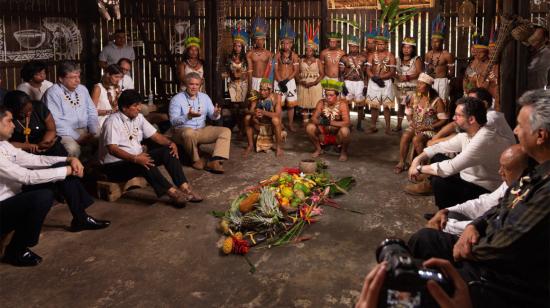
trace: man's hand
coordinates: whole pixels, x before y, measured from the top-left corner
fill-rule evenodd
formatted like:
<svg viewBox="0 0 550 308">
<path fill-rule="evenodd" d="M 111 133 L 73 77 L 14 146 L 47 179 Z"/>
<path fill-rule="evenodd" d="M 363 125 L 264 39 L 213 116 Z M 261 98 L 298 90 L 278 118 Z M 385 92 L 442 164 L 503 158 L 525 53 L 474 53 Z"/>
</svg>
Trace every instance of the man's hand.
<svg viewBox="0 0 550 308">
<path fill-rule="evenodd" d="M 78 158 L 74 157 L 69 157 L 68 156 L 67 161 L 72 169 L 72 175 L 82 178 L 84 174 L 84 167 Z"/>
<path fill-rule="evenodd" d="M 427 289 L 439 306 L 443 308 L 471 308 L 472 306 L 469 290 L 467 285 L 458 272 L 449 261 L 435 258 L 431 258 L 422 264 L 426 267 L 437 268 L 442 271 L 454 286 L 454 295 L 451 297 L 441 288 L 437 282 L 430 280 L 427 283 Z"/>
<path fill-rule="evenodd" d="M 36 153 L 40 152 L 39 147 L 37 144 L 25 143 L 23 146 L 23 150 L 24 150 L 30 153 Z"/>
<path fill-rule="evenodd" d="M 479 238 L 479 234 L 474 225 L 469 224 L 466 228 L 453 248 L 453 256 L 456 261 L 459 261 L 467 259 L 473 259 L 472 252 L 472 246 L 478 243 Z"/>
<path fill-rule="evenodd" d="M 170 154 L 174 157 L 179 159 L 178 149 L 176 144 L 173 142 L 171 142 L 168 146 L 170 149 Z"/>
<path fill-rule="evenodd" d="M 417 168 L 419 165 L 419 161 L 416 159 L 414 159 L 411 164 L 410 169 L 409 167 L 408 174 L 409 180 L 414 181 L 415 181 L 420 173 L 417 169 Z"/>
<path fill-rule="evenodd" d="M 200 112 L 194 112 L 192 109 L 192 107 L 189 107 L 187 118 L 188 116 L 188 119 L 192 119 L 198 117 L 202 116 Z"/>
<path fill-rule="evenodd" d="M 442 209 L 435 214 L 433 218 L 428 221 L 426 227 L 438 230 L 440 230 L 440 231 L 444 229 L 448 219 L 447 215 L 449 211 L 446 209 Z"/>
<path fill-rule="evenodd" d="M 135 156 L 134 159 L 134 163 L 141 165 L 147 169 L 150 169 L 150 167 L 154 167 L 155 166 L 154 162 L 151 158 L 147 153 L 144 152 L 140 154 Z"/>
<path fill-rule="evenodd" d="M 358 302 L 356 304 L 355 308 L 374 308 L 378 307 L 379 296 L 385 279 L 386 273 L 386 261 L 376 265 L 369 273 L 366 277 L 364 283 Z"/>
</svg>

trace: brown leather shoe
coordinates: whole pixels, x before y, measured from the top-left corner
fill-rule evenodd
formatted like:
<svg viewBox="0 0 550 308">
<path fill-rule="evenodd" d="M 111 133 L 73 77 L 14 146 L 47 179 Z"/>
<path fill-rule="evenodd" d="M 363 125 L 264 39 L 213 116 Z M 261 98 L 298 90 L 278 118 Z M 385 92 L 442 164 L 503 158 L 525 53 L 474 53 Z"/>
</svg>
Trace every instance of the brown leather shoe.
<svg viewBox="0 0 550 308">
<path fill-rule="evenodd" d="M 425 180 L 421 182 L 416 184 L 407 184 L 404 189 L 405 192 L 411 195 L 424 196 L 432 195 L 433 193 L 430 181 L 429 180 Z"/>
<path fill-rule="evenodd" d="M 212 160 L 207 163 L 205 169 L 206 170 L 213 173 L 218 174 L 223 174 L 224 172 L 224 170 L 220 160 Z"/>
<path fill-rule="evenodd" d="M 173 192 L 168 191 L 167 193 L 174 207 L 179 208 L 183 208 L 190 199 L 191 197 L 187 194 L 177 189 Z"/>
<path fill-rule="evenodd" d="M 428 181 L 429 183 L 430 175 L 428 174 L 423 174 L 425 173 L 417 175 L 415 180 L 412 180 L 413 183 L 421 183 L 425 181 Z"/>
<path fill-rule="evenodd" d="M 192 168 L 199 170 L 203 170 L 205 167 L 205 163 L 203 159 L 198 159 L 200 160 L 195 161 L 192 166 Z"/>
<path fill-rule="evenodd" d="M 179 189 L 185 194 L 189 196 L 189 202 L 198 203 L 203 201 L 203 197 L 194 191 L 190 189 Z"/>
</svg>

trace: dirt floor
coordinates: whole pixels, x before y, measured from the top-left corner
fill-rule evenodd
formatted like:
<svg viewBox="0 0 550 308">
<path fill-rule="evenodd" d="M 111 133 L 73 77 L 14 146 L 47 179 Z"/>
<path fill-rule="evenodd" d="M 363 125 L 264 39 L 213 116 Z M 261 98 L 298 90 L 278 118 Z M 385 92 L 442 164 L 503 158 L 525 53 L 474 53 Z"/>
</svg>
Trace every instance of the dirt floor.
<svg viewBox="0 0 550 308">
<path fill-rule="evenodd" d="M 176 209 L 162 202 L 135 200 L 141 196 L 154 196 L 150 187 L 131 192 L 129 196 L 112 203 L 98 201 L 88 210 L 92 216 L 112 220 L 112 225 L 105 230 L 74 233 L 66 231 L 72 217 L 64 204 L 54 206 L 46 219 L 40 242 L 33 250 L 44 258 L 43 263 L 33 268 L 18 268 L 0 263 L 0 307 L 299 307 L 350 307 L 354 304 L 360 292 L 364 277 L 375 262 L 374 250 L 385 237 L 407 238 L 425 223 L 422 214 L 435 211 L 432 197 L 411 197 L 401 190 L 407 182 L 405 174 L 395 175 L 392 170 L 397 160 L 399 135 L 387 136 L 383 131 L 370 135 L 353 130 L 349 162 L 338 162 L 337 156 L 325 155 L 321 157 L 328 163 L 330 172 L 337 176 L 353 175 L 358 182 L 351 193 L 336 200 L 345 208 L 359 210 L 362 214 L 326 207 L 321 221 L 308 227 L 302 235 L 313 236 L 311 240 L 282 247 L 252 249 L 248 257 L 257 270 L 252 274 L 246 260 L 240 256 L 221 256 L 217 244 L 221 236 L 216 230 L 218 220 L 208 213 L 213 210 L 225 210 L 231 201 L 242 189 L 275 173 L 285 166 L 295 166 L 313 150 L 304 133 L 291 134 L 285 145 L 285 157 L 278 159 L 271 153 L 254 154 L 247 159 L 240 158 L 245 143 L 234 136 L 230 161 L 225 163 L 226 175 L 216 175 L 184 167 L 185 173 L 197 191 L 203 194 L 205 201 L 199 205 L 191 204 L 183 209 Z"/>
</svg>

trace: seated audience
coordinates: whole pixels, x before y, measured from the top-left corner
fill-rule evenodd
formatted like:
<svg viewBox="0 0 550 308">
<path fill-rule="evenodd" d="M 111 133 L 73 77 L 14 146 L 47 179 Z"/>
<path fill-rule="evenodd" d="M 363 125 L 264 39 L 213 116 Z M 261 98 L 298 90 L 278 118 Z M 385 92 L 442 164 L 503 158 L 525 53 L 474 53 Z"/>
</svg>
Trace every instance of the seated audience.
<svg viewBox="0 0 550 308">
<path fill-rule="evenodd" d="M 93 88 L 91 98 L 97 109 L 99 125 L 99 130 L 100 130 L 106 118 L 118 109 L 118 105 L 117 101 L 121 91 L 119 84 L 123 77 L 123 73 L 121 69 L 118 65 L 114 64 L 105 68 L 101 82 L 96 84 Z"/>
<path fill-rule="evenodd" d="M 117 64 L 120 68 L 123 74 L 123 78 L 119 81 L 119 86 L 122 92 L 123 91 L 131 89 L 134 89 L 134 80 L 133 80 L 131 75 L 130 74 L 132 67 L 132 61 L 126 58 L 121 58 L 117 63 Z"/>
<path fill-rule="evenodd" d="M 484 88 L 473 88 L 468 92 L 468 96 L 471 97 L 477 98 L 485 102 L 487 109 L 487 121 L 486 126 L 494 129 L 498 135 L 509 140 L 514 144 L 516 140 L 512 130 L 507 122 L 503 113 L 495 110 L 493 107 L 493 98 L 489 91 Z M 428 141 L 428 147 L 442 141 L 449 139 L 455 135 L 459 129 L 456 122 L 451 122 L 443 127 L 432 139 Z"/>
<path fill-rule="evenodd" d="M 81 152 L 81 146 L 88 145 L 94 141 L 94 137 L 98 132 L 98 113 L 86 87 L 80 84 L 80 69 L 76 63 L 70 61 L 60 62 L 57 72 L 59 76 L 59 82 L 54 85 L 47 90 L 42 99 L 53 116 L 56 125 L 57 135 L 61 137 L 61 141 L 70 156 L 79 157 Z"/>
<path fill-rule="evenodd" d="M 512 144 L 511 141 L 498 135 L 493 129 L 485 127 L 487 116 L 485 105 L 480 99 L 467 97 L 459 100 L 455 111 L 454 119 L 458 126 L 465 133 L 460 133 L 448 140 L 425 148 L 421 154 L 414 159 L 409 170 L 409 177 L 412 181 L 421 174 L 431 175 L 431 184 L 435 197 L 435 202 L 439 209 L 445 208 L 476 198 L 480 195 L 495 190 L 502 182 L 498 174 L 498 158 L 503 151 Z M 405 192 L 412 194 L 419 194 L 423 189 L 421 183 L 405 186 Z M 451 160 L 443 154 L 460 153 Z M 422 165 L 431 159 L 432 164 Z"/>
<path fill-rule="evenodd" d="M 157 131 L 143 116 L 140 112 L 140 106 L 143 101 L 142 97 L 136 90 L 127 90 L 122 93 L 118 102 L 119 106 L 118 111 L 110 116 L 105 122 L 101 130 L 99 151 L 102 170 L 109 180 L 119 182 L 127 181 L 137 176 L 142 176 L 153 188 L 158 197 L 168 195 L 176 207 L 183 207 L 187 201 L 199 202 L 203 199 L 192 190 L 184 174 L 180 163 L 176 144 L 171 141 Z M 145 152 L 141 144 L 142 140 L 148 138 L 162 146 Z M 170 183 L 162 174 L 158 166 L 164 166 L 170 175 L 175 186 Z"/>
<path fill-rule="evenodd" d="M 121 29 L 117 29 L 113 35 L 113 40 L 108 43 L 101 51 L 99 55 L 99 63 L 101 68 L 104 69 L 108 66 L 112 64 L 116 64 L 122 58 L 126 58 L 131 61 L 135 61 L 135 53 L 133 47 L 127 45 L 127 39 L 125 31 Z"/>
<path fill-rule="evenodd" d="M 517 125 L 514 131 L 523 150 L 539 164 L 517 183 L 511 187 L 497 205 L 469 224 L 460 237 L 437 230 L 428 228 L 422 229 L 410 238 L 409 247 L 414 257 L 424 259 L 432 257 L 444 258 L 460 266 L 459 273 L 469 283 L 474 307 L 546 307 L 550 301 L 550 270 L 550 210 L 548 200 L 550 193 L 550 91 L 539 90 L 526 92 L 518 101 L 522 107 L 517 118 Z"/>
<path fill-rule="evenodd" d="M 507 190 L 514 182 L 518 181 L 523 173 L 527 170 L 530 160 L 528 156 L 524 153 L 519 144 L 514 144 L 503 152 L 500 157 L 500 167 L 499 172 L 504 182 L 494 191 L 490 193 L 481 195 L 476 199 L 469 200 L 463 203 L 438 211 L 432 219 L 427 223 L 427 227 L 432 228 L 453 234 L 460 235 L 468 224 L 474 219 L 481 216 L 487 211 L 498 204 L 499 200 L 504 197 Z"/>
<path fill-rule="evenodd" d="M 445 104 L 436 91 L 432 87 L 434 80 L 432 77 L 424 73 L 421 73 L 416 83 L 416 95 L 411 95 L 409 104 L 411 108 L 407 108 L 408 117 L 411 119 L 409 128 L 405 131 L 401 137 L 400 146 L 400 159 L 398 163 L 394 168 L 394 173 L 401 173 L 406 169 L 405 162 L 408 155 L 410 142 L 412 142 L 415 154 L 420 154 L 423 150 L 428 140 L 433 137 L 436 133 L 448 120 L 448 116 L 445 110 Z"/>
<path fill-rule="evenodd" d="M 24 92 L 15 90 L 7 93 L 5 101 L 5 106 L 11 111 L 15 126 L 13 134 L 9 141 L 14 146 L 30 153 L 51 156 L 68 156 L 67 152 L 56 134 L 56 128 L 54 120 L 47 107 L 39 101 L 32 101 L 30 97 Z"/>
<path fill-rule="evenodd" d="M 202 77 L 193 71 L 185 76 L 186 89 L 173 97 L 170 102 L 169 113 L 171 123 L 174 129 L 174 139 L 177 143 L 182 144 L 187 155 L 191 158 L 193 163 L 192 167 L 199 170 L 205 169 L 214 173 L 224 173 L 222 161 L 228 159 L 229 155 L 231 136 L 231 131 L 225 127 L 206 125 L 206 116 L 212 120 L 219 120 L 221 116 L 221 109 L 218 105 L 214 106 L 209 96 L 199 91 L 202 81 Z M 206 164 L 200 157 L 200 144 L 215 143 L 214 151 L 211 157 Z"/>
<path fill-rule="evenodd" d="M 84 168 L 78 159 L 73 157 L 45 156 L 37 156 L 16 148 L 7 141 L 11 136 L 15 126 L 12 121 L 12 116 L 5 106 L 0 106 L 0 234 L 4 234 L 14 230 L 15 232 L 3 256 L 3 261 L 18 266 L 33 266 L 41 262 L 42 258 L 28 249 L 38 243 L 42 224 L 46 215 L 53 203 L 54 195 L 49 186 L 37 185 L 54 182 L 60 182 L 62 188 L 73 216 L 71 231 L 79 231 L 87 229 L 100 229 L 109 226 L 110 222 L 95 219 L 87 214 L 84 209 L 93 203 L 93 199 L 86 194 L 78 178 L 83 176 Z"/>
<path fill-rule="evenodd" d="M 259 100 L 255 101 L 251 101 L 248 112 L 244 120 L 248 144 L 245 153 L 245 157 L 253 150 L 254 142 L 253 138 L 254 130 L 259 131 L 262 124 L 272 125 L 274 129 L 276 143 L 276 155 L 279 156 L 283 155 L 282 142 L 283 142 L 282 138 L 283 127 L 281 119 L 282 115 L 281 96 L 278 94 L 272 92 L 272 84 L 270 79 L 263 79 L 260 85 Z"/>
<path fill-rule="evenodd" d="M 350 117 L 349 108 L 347 102 L 339 99 L 339 96 L 343 88 L 343 82 L 327 79 L 320 81 L 324 90 L 325 98 L 319 101 L 310 120 L 306 127 L 306 133 L 316 149 L 311 156 L 316 157 L 324 153 L 321 145 L 326 145 L 335 144 L 340 150 L 339 161 L 347 161 L 348 157 L 347 151 L 350 140 Z"/>
<path fill-rule="evenodd" d="M 24 82 L 17 86 L 17 90 L 24 92 L 30 96 L 31 100 L 36 101 L 40 101 L 45 91 L 54 84 L 46 79 L 47 75 L 47 65 L 41 61 L 37 61 L 33 60 L 25 63 L 21 70 L 21 78 Z"/>
</svg>

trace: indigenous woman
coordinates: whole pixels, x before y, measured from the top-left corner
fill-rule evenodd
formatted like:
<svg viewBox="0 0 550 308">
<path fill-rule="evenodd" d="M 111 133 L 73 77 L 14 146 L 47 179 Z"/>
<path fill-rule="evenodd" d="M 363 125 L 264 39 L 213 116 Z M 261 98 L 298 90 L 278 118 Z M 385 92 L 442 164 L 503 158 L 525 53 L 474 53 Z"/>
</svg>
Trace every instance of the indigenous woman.
<svg viewBox="0 0 550 308">
<path fill-rule="evenodd" d="M 233 108 L 233 115 L 239 126 L 241 133 L 244 133 L 243 122 L 244 111 L 246 108 L 246 97 L 248 89 L 246 52 L 245 48 L 248 41 L 248 34 L 244 28 L 239 24 L 232 29 L 232 34 L 233 42 L 232 51 L 227 60 L 225 65 L 226 72 L 221 75 L 225 78 L 229 78 L 228 89 Z"/>
<path fill-rule="evenodd" d="M 21 91 L 12 91 L 7 93 L 4 102 L 6 106 L 13 114 L 13 121 L 15 126 L 13 134 L 9 141 L 14 146 L 30 153 L 51 156 L 66 156 L 68 155 L 64 147 L 60 142 L 60 138 L 57 137 L 55 123 L 53 118 L 45 104 L 38 101 L 31 101 L 30 97 L 25 93 Z"/>
<path fill-rule="evenodd" d="M 422 62 L 416 53 L 416 39 L 409 37 L 405 37 L 401 46 L 401 51 L 398 58 L 396 60 L 396 82 L 398 102 L 398 116 L 397 127 L 393 128 L 394 133 L 402 130 L 402 123 L 405 113 L 405 109 L 410 107 L 408 104 L 411 98 L 415 94 L 417 79 L 422 71 Z M 412 119 L 408 119 L 409 123 Z"/>
<path fill-rule="evenodd" d="M 314 32 L 312 25 L 306 24 L 306 39 L 305 56 L 300 61 L 298 80 L 298 103 L 302 110 L 303 122 L 306 126 L 313 109 L 315 109 L 317 102 L 322 99 L 322 88 L 320 82 L 324 77 L 324 71 L 320 59 L 315 56 L 315 54 L 318 50 L 319 46 L 319 28 L 318 25 Z"/>
<path fill-rule="evenodd" d="M 339 161 L 347 161 L 348 157 L 347 151 L 350 139 L 350 128 L 349 130 L 350 121 L 349 108 L 347 102 L 339 99 L 339 96 L 343 88 L 343 82 L 327 79 L 320 81 L 325 93 L 325 98 L 318 101 L 313 115 L 306 127 L 306 132 L 316 150 L 312 153 L 312 157 L 317 157 L 323 153 L 322 145 L 328 145 L 335 144 L 340 150 Z"/>
<path fill-rule="evenodd" d="M 185 51 L 183 57 L 183 62 L 178 63 L 177 70 L 178 77 L 180 81 L 180 90 L 185 90 L 185 76 L 192 72 L 198 73 L 202 80 L 200 91 L 204 93 L 204 70 L 203 65 L 204 61 L 200 57 L 200 48 L 201 40 L 197 37 L 189 37 L 185 39 Z"/>
<path fill-rule="evenodd" d="M 410 105 L 411 105 L 410 114 L 407 116 L 411 118 L 410 127 L 403 133 L 400 143 L 400 159 L 394 170 L 395 173 L 400 173 L 407 169 L 405 162 L 409 151 L 409 145 L 412 140 L 415 153 L 418 154 L 422 152 L 428 140 L 432 138 L 441 127 L 445 125 L 448 119 L 448 115 L 445 109 L 445 104 L 438 94 L 432 87 L 434 83 L 433 77 L 422 72 L 418 78 L 416 95 L 412 97 Z"/>
<path fill-rule="evenodd" d="M 118 110 L 118 98 L 121 92 L 119 84 L 124 76 L 122 69 L 117 64 L 112 64 L 107 67 L 100 83 L 97 83 L 93 88 L 91 97 L 96 107 L 98 112 L 99 128 L 101 128 L 108 115 Z"/>
</svg>

